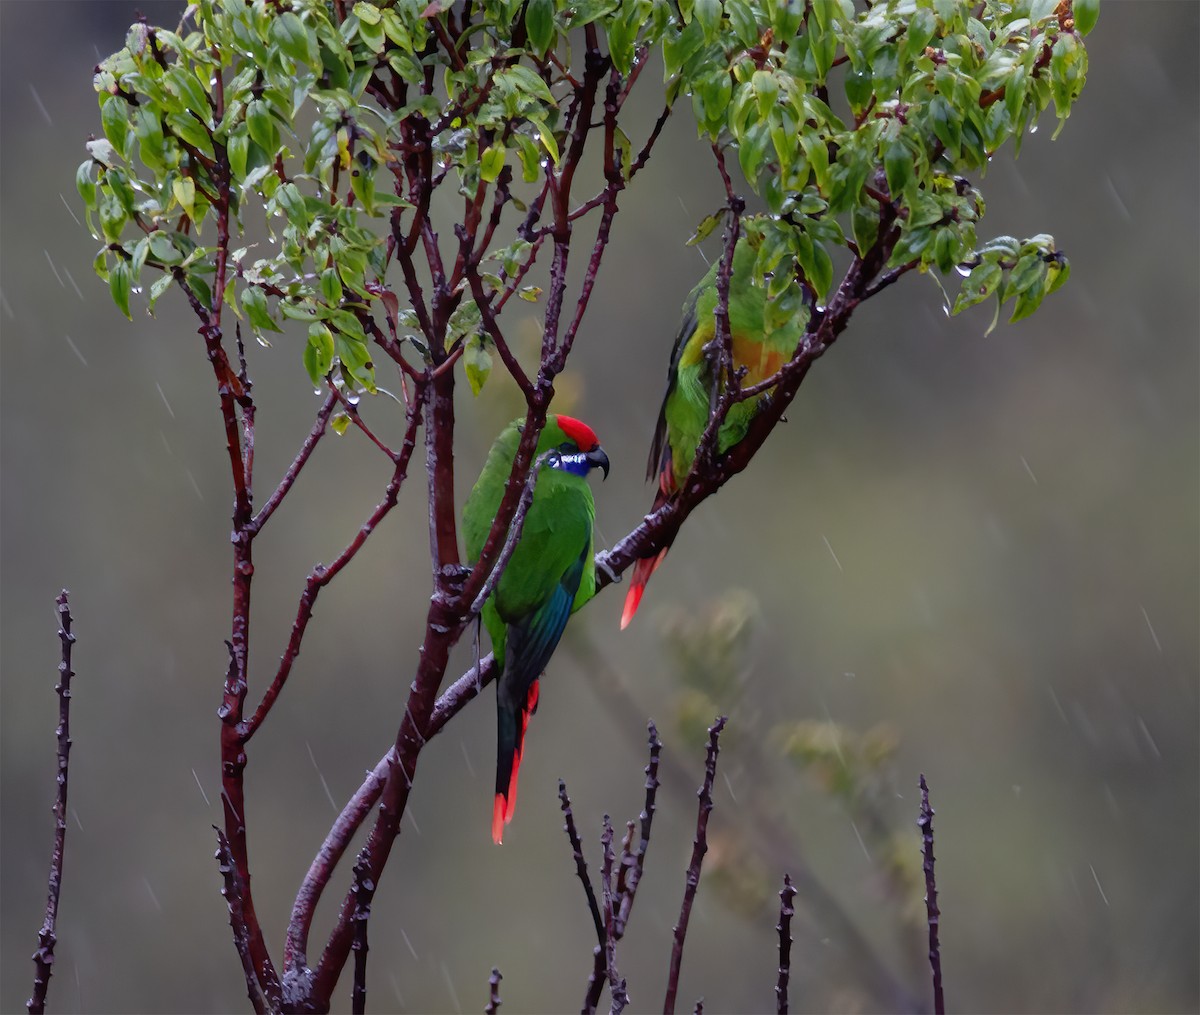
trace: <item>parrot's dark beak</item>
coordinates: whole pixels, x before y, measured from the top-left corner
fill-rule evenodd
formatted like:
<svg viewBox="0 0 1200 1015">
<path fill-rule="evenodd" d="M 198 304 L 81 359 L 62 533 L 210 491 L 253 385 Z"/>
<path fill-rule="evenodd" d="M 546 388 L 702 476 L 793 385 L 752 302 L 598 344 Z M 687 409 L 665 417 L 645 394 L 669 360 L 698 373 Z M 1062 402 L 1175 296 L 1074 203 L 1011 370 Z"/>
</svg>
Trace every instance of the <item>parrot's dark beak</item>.
<svg viewBox="0 0 1200 1015">
<path fill-rule="evenodd" d="M 591 467 L 598 467 L 602 469 L 604 478 L 606 480 L 610 469 L 610 463 L 608 457 L 603 449 L 600 445 L 596 445 L 594 448 L 587 452 L 585 456 Z"/>
</svg>

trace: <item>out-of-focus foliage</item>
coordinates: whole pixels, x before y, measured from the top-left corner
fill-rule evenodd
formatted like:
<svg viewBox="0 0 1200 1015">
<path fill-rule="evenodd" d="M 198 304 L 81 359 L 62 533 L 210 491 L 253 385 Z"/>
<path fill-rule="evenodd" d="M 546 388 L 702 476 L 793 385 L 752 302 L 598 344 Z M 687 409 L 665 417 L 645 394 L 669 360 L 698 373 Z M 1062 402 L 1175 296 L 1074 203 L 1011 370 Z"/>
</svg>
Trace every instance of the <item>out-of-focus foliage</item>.
<svg viewBox="0 0 1200 1015">
<path fill-rule="evenodd" d="M 133 296 L 145 289 L 149 308 L 176 282 L 205 310 L 228 305 L 265 344 L 286 317 L 308 325 L 303 362 L 314 384 L 331 373 L 349 389 L 376 390 L 369 342 L 381 305 L 387 329 L 427 357 L 429 344 L 466 336 L 464 374 L 476 394 L 490 375 L 491 355 L 474 300 L 463 298 L 449 321 L 422 322 L 389 291 L 387 263 L 413 209 L 400 167 L 404 160 L 424 158 L 430 175 L 453 173 L 464 196 L 536 184 L 557 164 L 568 141 L 561 104 L 577 28 L 592 27 L 615 68 L 630 76 L 651 50 L 662 51 L 667 102 L 689 96 L 701 136 L 735 151 L 741 173 L 772 214 L 753 222 L 758 277 L 766 281 L 773 315 L 782 320 L 803 314 L 805 288 L 818 303 L 831 295 L 836 247 L 864 253 L 877 241 L 886 205 L 896 201 L 901 230 L 890 264 L 968 271 L 955 311 L 992 296 L 1014 300 L 1013 321 L 1026 316 L 1067 277 L 1066 262 L 1049 235 L 976 243 L 983 196 L 961 174 L 979 172 L 1010 139 L 1017 145 L 1049 105 L 1064 122 L 1086 79 L 1087 61 L 1081 38 L 1095 22 L 1095 4 L 1033 0 L 975 5 L 951 0 L 898 0 L 857 10 L 851 0 L 592 2 L 494 0 L 483 4 L 464 59 L 445 43 L 446 17 L 439 4 L 356 2 L 341 24 L 325 2 L 251 3 L 202 0 L 176 31 L 135 23 L 122 49 L 99 64 L 95 77 L 103 131 L 76 175 L 91 231 L 104 245 L 94 261 L 120 311 L 130 316 Z M 522 276 L 532 255 L 528 236 L 500 232 L 489 255 L 497 270 L 483 277 L 493 293 Z M 420 124 L 420 144 L 401 143 L 399 124 Z M 621 172 L 630 171 L 630 143 L 620 132 Z M 696 230 L 700 238 L 720 220 L 709 215 Z M 537 287 L 524 286 L 519 294 L 537 300 Z"/>
</svg>

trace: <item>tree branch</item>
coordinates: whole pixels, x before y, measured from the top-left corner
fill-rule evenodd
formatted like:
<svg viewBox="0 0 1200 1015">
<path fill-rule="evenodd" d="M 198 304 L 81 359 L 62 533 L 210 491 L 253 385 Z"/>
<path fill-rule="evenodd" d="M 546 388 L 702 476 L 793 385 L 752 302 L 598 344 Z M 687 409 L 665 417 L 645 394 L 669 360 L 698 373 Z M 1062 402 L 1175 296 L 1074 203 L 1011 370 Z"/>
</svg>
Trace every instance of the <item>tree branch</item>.
<svg viewBox="0 0 1200 1015">
<path fill-rule="evenodd" d="M 352 948 L 354 955 L 354 967 L 352 997 L 352 1012 L 356 1015 L 365 1015 L 366 1007 L 366 971 L 368 948 L 367 930 L 374 890 L 374 882 L 368 877 L 367 858 L 365 849 L 360 853 L 354 868 L 354 890 L 356 901 L 354 916 L 355 932 Z"/>
<path fill-rule="evenodd" d="M 645 803 L 640 815 L 640 840 L 638 848 L 627 868 L 622 870 L 619 883 L 621 887 L 619 911 L 614 922 L 614 934 L 618 940 L 623 936 L 642 875 L 655 811 L 658 786 L 658 770 L 662 746 L 655 723 L 651 720 L 647 725 L 649 736 L 649 761 L 645 769 Z"/>
<path fill-rule="evenodd" d="M 351 562 L 384 517 L 395 507 L 415 446 L 416 432 L 421 423 L 424 400 L 424 389 L 420 389 L 408 412 L 409 418 L 403 443 L 395 461 L 395 468 L 382 498 L 351 540 L 329 566 L 317 564 L 307 577 L 289 639 L 275 676 L 252 717 L 240 726 L 243 745 L 252 738 L 273 706 L 289 676 L 298 654 L 320 590 L 331 582 L 345 566 Z"/>
<path fill-rule="evenodd" d="M 936 1015 L 944 1015 L 945 1007 L 942 983 L 939 936 L 940 913 L 937 900 L 937 891 L 934 870 L 933 837 L 933 810 L 930 805 L 928 785 L 922 772 L 919 782 L 921 793 L 920 815 L 917 824 L 922 829 L 923 851 L 923 868 L 926 885 L 925 899 L 927 912 L 929 948 L 928 954 L 932 972 L 935 1010 Z"/>
<path fill-rule="evenodd" d="M 605 974 L 609 982 L 612 1000 L 611 1011 L 612 1015 L 621 1015 L 629 1000 L 626 989 L 626 981 L 619 976 L 616 963 L 616 940 L 614 934 L 614 895 L 612 883 L 612 870 L 614 858 L 613 847 L 613 829 L 608 815 L 604 815 L 601 841 L 603 854 L 601 873 L 604 909 Z"/>
<path fill-rule="evenodd" d="M 279 484 L 262 507 L 250 522 L 249 529 L 256 533 L 261 530 L 290 490 L 325 431 L 337 400 L 332 389 L 326 396 L 318 410 L 313 426 L 292 463 L 285 472 Z"/>
<path fill-rule="evenodd" d="M 581 841 L 577 831 L 564 780 L 559 779 L 559 795 L 561 808 L 564 816 L 564 828 L 571 846 L 577 875 L 583 886 L 595 928 L 599 945 L 604 946 L 606 941 L 605 922 L 601 915 L 582 849 Z"/>
<path fill-rule="evenodd" d="M 498 968 L 494 967 L 489 978 L 489 1001 L 485 1009 L 485 1015 L 497 1015 L 498 1011 L 502 1004 L 499 994 L 499 984 L 503 977 Z"/>
<path fill-rule="evenodd" d="M 702 862 L 707 850 L 707 822 L 713 806 L 711 791 L 715 777 L 720 734 L 726 724 L 726 717 L 720 716 L 708 731 L 709 741 L 707 750 L 704 780 L 698 793 L 699 805 L 693 851 L 686 878 L 685 889 L 679 919 L 674 929 L 674 939 L 670 962 L 667 987 L 664 1003 L 664 1015 L 672 1015 L 675 1006 L 683 949 L 692 907 L 699 881 Z"/>
<path fill-rule="evenodd" d="M 776 928 L 779 936 L 779 959 L 777 984 L 775 989 L 778 1015 L 785 1015 L 788 1011 L 788 991 L 790 971 L 790 952 L 792 941 L 790 930 L 791 919 L 794 914 L 793 902 L 796 892 L 789 876 L 785 873 L 783 887 L 779 893 L 781 903 L 779 921 Z"/>
<path fill-rule="evenodd" d="M 67 590 L 63 589 L 56 600 L 59 623 L 58 635 L 61 643 L 61 660 L 58 667 L 59 678 L 55 688 L 59 701 L 59 721 L 56 729 L 57 749 L 56 793 L 53 808 L 55 831 L 49 869 L 47 902 L 44 920 L 38 935 L 38 948 L 32 956 L 36 969 L 32 994 L 25 1004 L 30 1015 L 41 1015 L 44 1009 L 55 956 L 57 916 L 64 864 L 69 763 L 69 754 L 72 743 L 70 736 L 71 679 L 75 674 L 71 667 L 72 647 L 76 639 L 72 632 L 72 623 Z"/>
<path fill-rule="evenodd" d="M 262 991 L 251 951 L 250 934 L 243 907 L 243 891 L 237 867 L 233 857 L 229 840 L 222 829 L 214 825 L 218 840 L 218 848 L 215 855 L 223 878 L 222 896 L 226 899 L 235 946 L 242 963 L 250 1002 L 258 1015 L 280 1011 L 280 997 L 278 993 L 269 1001 Z"/>
</svg>

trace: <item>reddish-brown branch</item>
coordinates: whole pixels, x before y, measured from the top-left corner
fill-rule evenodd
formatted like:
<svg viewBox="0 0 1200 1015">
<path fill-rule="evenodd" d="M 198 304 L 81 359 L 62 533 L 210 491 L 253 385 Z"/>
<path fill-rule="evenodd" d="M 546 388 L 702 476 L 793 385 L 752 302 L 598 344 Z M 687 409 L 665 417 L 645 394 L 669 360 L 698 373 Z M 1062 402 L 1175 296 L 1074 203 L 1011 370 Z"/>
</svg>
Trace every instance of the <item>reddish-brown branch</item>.
<svg viewBox="0 0 1200 1015">
<path fill-rule="evenodd" d="M 346 396 L 344 392 L 331 382 L 330 391 L 342 407 L 345 414 L 365 436 L 395 464 L 400 460 L 401 453 L 394 451 L 379 438 L 361 417 L 357 403 Z"/>
<path fill-rule="evenodd" d="M 409 418 L 403 443 L 395 461 L 395 468 L 382 498 L 341 553 L 328 565 L 318 565 L 309 573 L 302 593 L 289 640 L 275 676 L 252 717 L 242 725 L 241 733 L 243 745 L 251 739 L 273 706 L 289 676 L 300 649 L 307 625 L 312 615 L 318 595 L 356 555 L 377 526 L 396 504 L 416 443 L 416 431 L 421 424 L 423 405 L 423 390 L 409 408 Z"/>
<path fill-rule="evenodd" d="M 72 632 L 72 620 L 68 600 L 68 592 L 65 588 L 56 599 L 61 656 L 58 668 L 59 678 L 55 688 L 59 701 L 59 721 L 56 729 L 57 751 L 56 792 L 53 808 L 55 831 L 49 867 L 47 901 L 44 920 L 38 935 L 38 946 L 33 956 L 35 975 L 32 994 L 25 1004 L 30 1015 L 41 1015 L 44 1008 L 55 956 L 57 918 L 64 865 L 69 764 L 69 754 L 72 743 L 70 736 L 70 714 L 72 667 L 72 647 L 76 639 Z"/>
<path fill-rule="evenodd" d="M 249 524 L 249 529 L 256 533 L 261 530 L 287 494 L 298 477 L 320 439 L 324 434 L 336 402 L 335 394 L 331 391 L 326 396 L 317 412 L 313 426 L 292 463 L 285 472 L 279 484 Z"/>
<path fill-rule="evenodd" d="M 222 896 L 226 899 L 235 946 L 242 963 L 250 1002 L 258 1015 L 279 1010 L 278 984 L 274 984 L 276 991 L 274 997 L 269 1000 L 261 989 L 250 943 L 250 933 L 243 906 L 243 887 L 232 855 L 230 843 L 224 832 L 218 826 L 213 826 L 218 838 L 218 848 L 215 855 L 223 879 Z"/>
<path fill-rule="evenodd" d="M 513 353 L 505 338 L 492 305 L 493 297 L 484 291 L 482 279 L 475 265 L 468 264 L 466 268 L 466 277 L 477 305 L 480 311 L 483 324 L 506 368 L 527 398 L 531 395 L 533 389 L 528 377 Z"/>
<path fill-rule="evenodd" d="M 686 877 L 684 894 L 679 919 L 674 929 L 673 944 L 669 967 L 667 988 L 664 1003 L 664 1015 L 671 1015 L 674 1011 L 684 944 L 692 907 L 699 882 L 702 862 L 707 850 L 707 826 L 710 813 L 713 807 L 712 788 L 715 777 L 720 735 L 726 723 L 726 717 L 720 716 L 708 731 L 709 739 L 707 751 L 704 780 L 698 793 L 699 805 L 693 850 Z"/>
<path fill-rule="evenodd" d="M 454 499 L 454 406 L 453 401 L 454 373 L 446 373 L 431 379 L 429 423 L 426 429 L 426 466 L 429 483 L 429 511 L 432 569 L 435 594 L 444 598 L 448 585 L 447 580 L 457 572 L 459 561 L 456 509 Z"/>
</svg>

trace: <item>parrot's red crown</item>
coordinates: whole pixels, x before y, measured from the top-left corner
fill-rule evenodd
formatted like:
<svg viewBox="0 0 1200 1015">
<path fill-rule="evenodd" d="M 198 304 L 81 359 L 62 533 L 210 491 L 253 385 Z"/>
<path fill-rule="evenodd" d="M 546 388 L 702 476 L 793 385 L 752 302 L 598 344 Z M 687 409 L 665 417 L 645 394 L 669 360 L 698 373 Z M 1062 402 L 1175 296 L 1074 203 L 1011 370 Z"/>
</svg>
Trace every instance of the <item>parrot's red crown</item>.
<svg viewBox="0 0 1200 1015">
<path fill-rule="evenodd" d="M 560 429 L 583 451 L 589 451 L 598 446 L 599 442 L 593 430 L 586 424 L 572 417 L 561 415 L 557 415 L 557 423 Z"/>
</svg>

